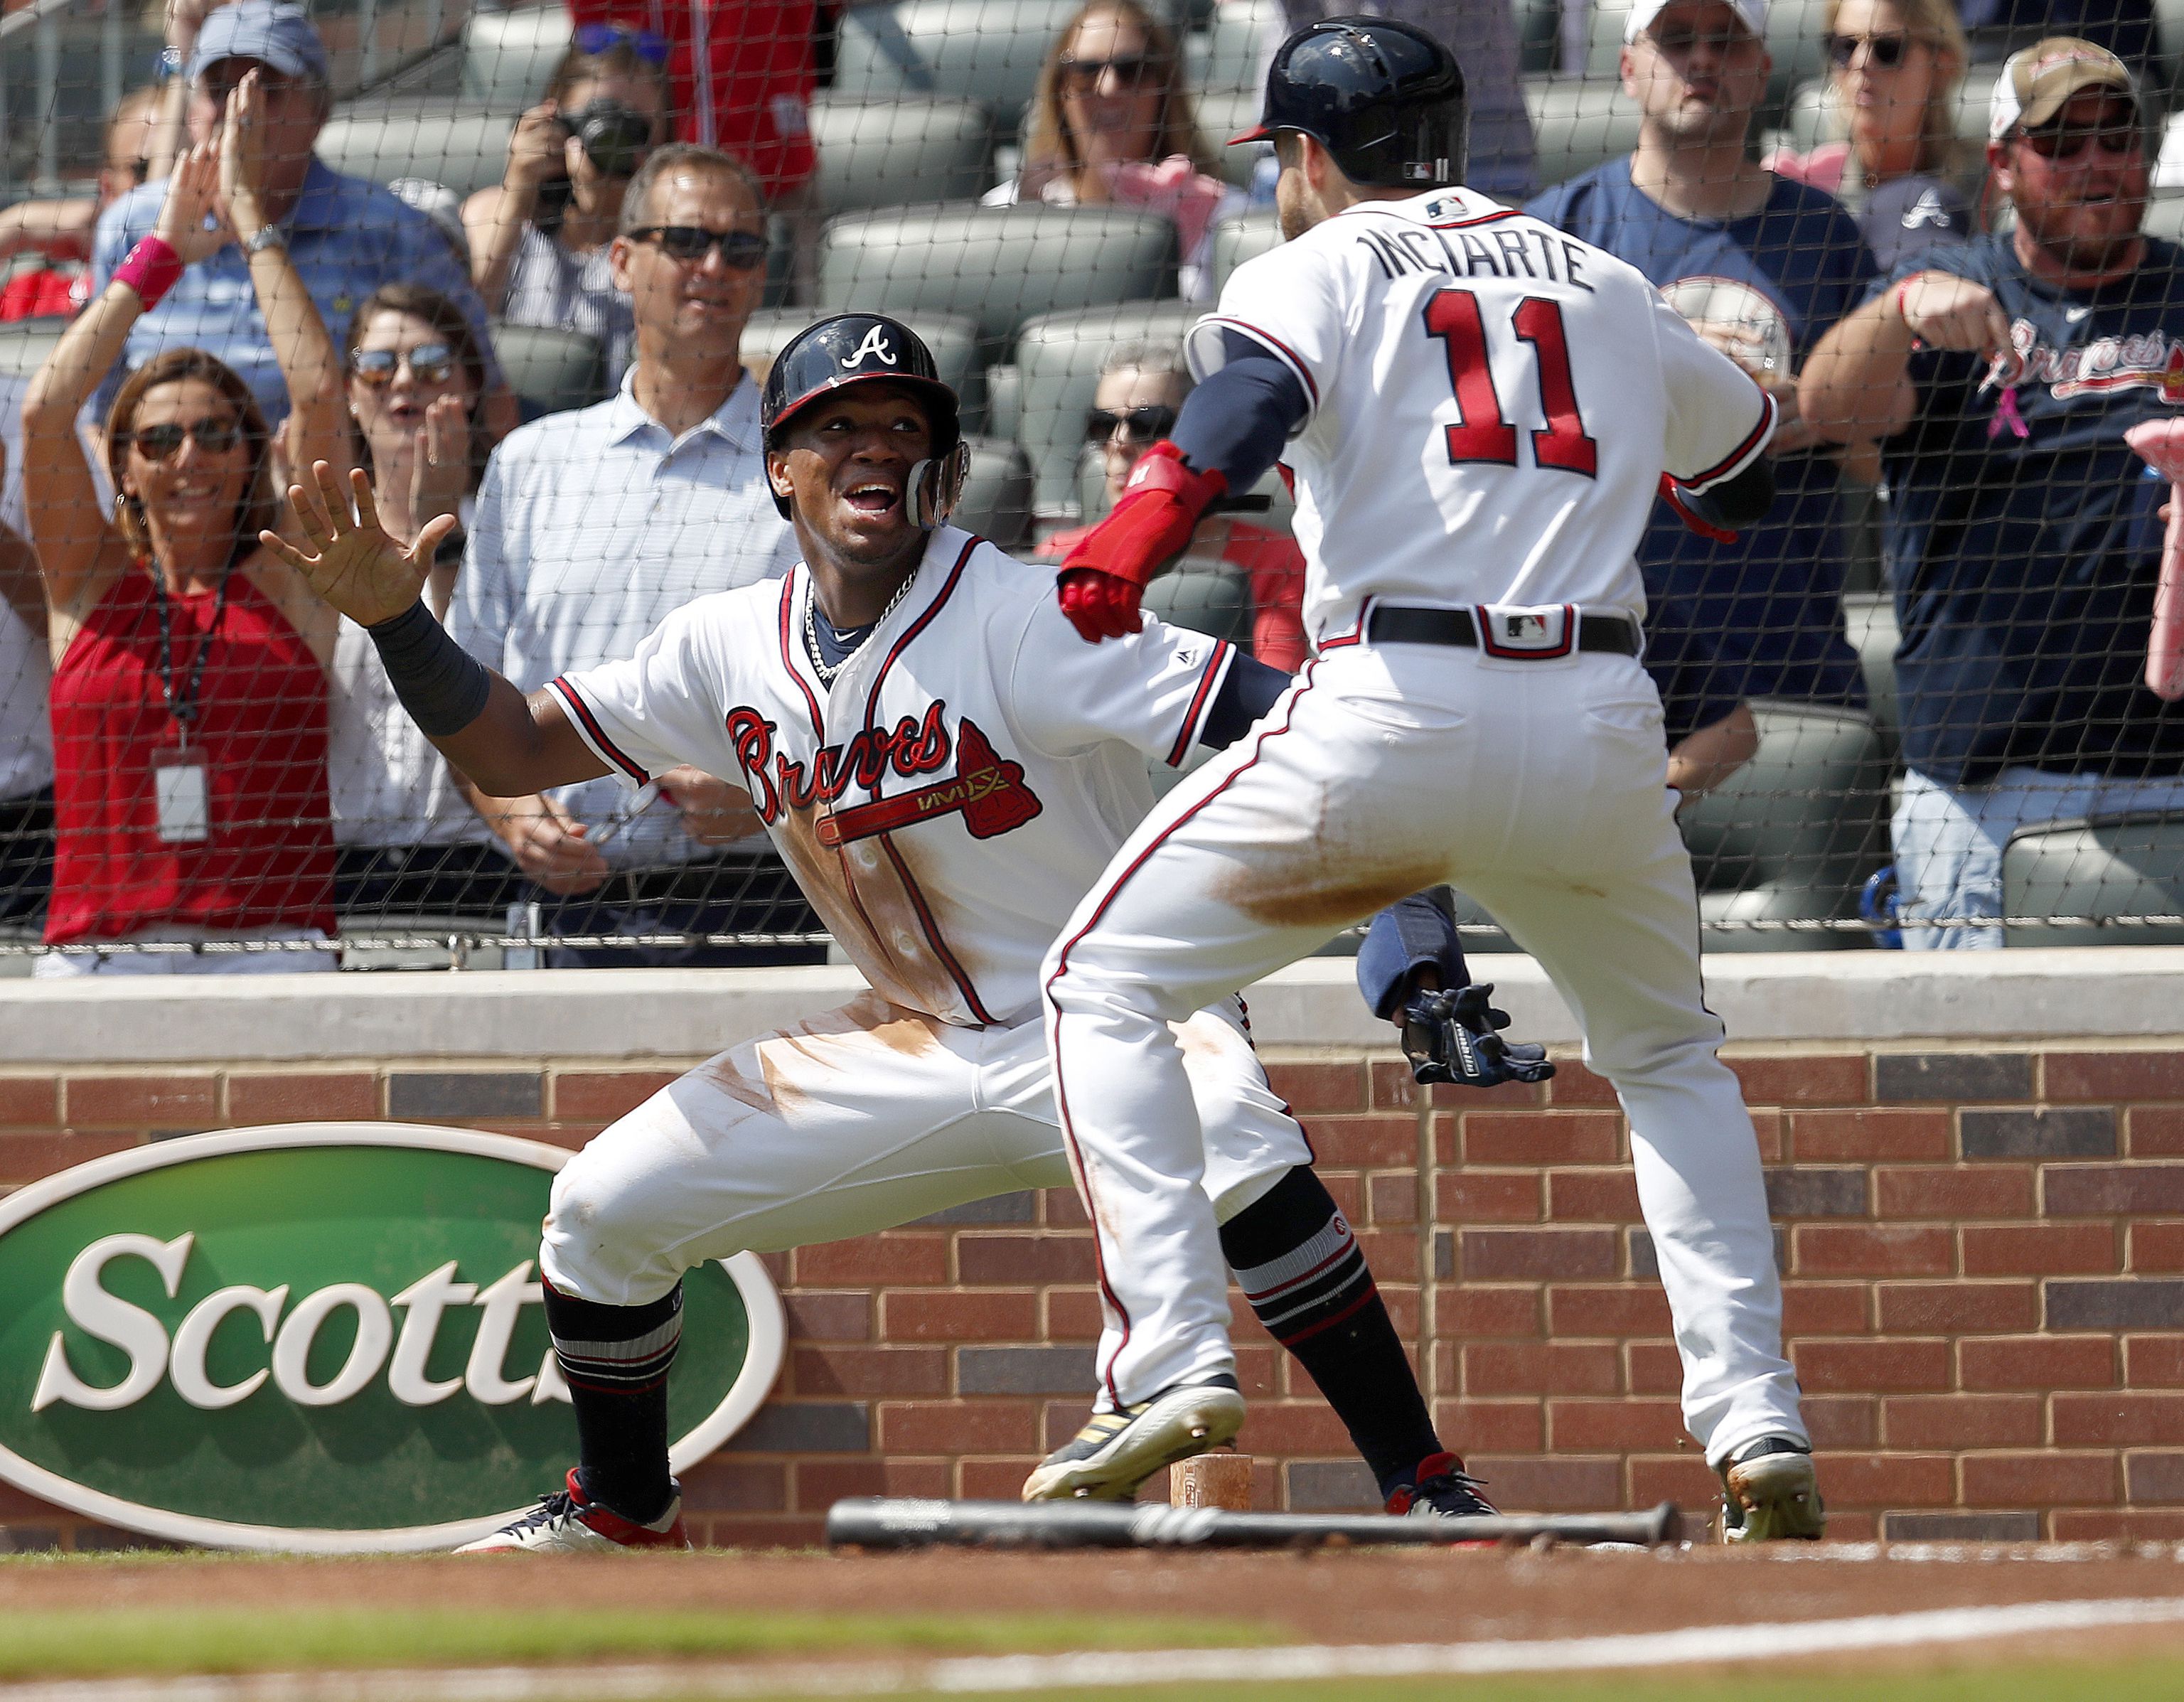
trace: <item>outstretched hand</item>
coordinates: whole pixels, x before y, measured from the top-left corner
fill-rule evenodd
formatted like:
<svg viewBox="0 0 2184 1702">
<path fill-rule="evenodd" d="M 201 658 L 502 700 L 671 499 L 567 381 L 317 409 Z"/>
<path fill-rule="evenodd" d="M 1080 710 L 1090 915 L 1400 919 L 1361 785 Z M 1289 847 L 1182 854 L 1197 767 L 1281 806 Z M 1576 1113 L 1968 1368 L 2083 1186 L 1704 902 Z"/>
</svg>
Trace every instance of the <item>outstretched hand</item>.
<svg viewBox="0 0 2184 1702">
<path fill-rule="evenodd" d="M 220 165 L 217 143 L 208 142 L 190 148 L 177 159 L 169 178 L 166 196 L 155 224 L 154 233 L 170 246 L 185 265 L 196 264 L 219 251 L 231 238 L 219 200 Z M 217 218 L 219 222 L 208 226 L 208 220 Z"/>
<path fill-rule="evenodd" d="M 370 483 L 362 470 L 351 471 L 349 493 L 343 492 L 328 462 L 314 462 L 308 483 L 292 485 L 287 494 L 309 553 L 270 532 L 260 533 L 260 541 L 268 551 L 298 572 L 326 604 L 362 625 L 373 625 L 402 613 L 419 600 L 437 545 L 456 525 L 449 515 L 428 521 L 406 550 L 380 524 Z"/>
</svg>

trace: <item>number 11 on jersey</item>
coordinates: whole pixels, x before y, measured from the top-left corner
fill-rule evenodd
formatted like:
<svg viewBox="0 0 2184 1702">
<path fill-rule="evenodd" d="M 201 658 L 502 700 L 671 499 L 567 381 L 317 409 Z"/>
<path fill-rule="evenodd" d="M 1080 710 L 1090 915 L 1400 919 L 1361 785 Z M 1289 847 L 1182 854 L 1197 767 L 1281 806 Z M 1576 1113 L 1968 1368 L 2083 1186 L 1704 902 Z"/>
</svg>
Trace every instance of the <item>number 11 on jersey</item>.
<svg viewBox="0 0 2184 1702">
<path fill-rule="evenodd" d="M 1490 367 L 1486 327 L 1479 296 L 1467 288 L 1438 290 L 1425 304 L 1423 316 L 1426 334 L 1442 341 L 1461 423 L 1445 427 L 1450 463 L 1518 466 L 1518 431 L 1507 419 Z M 1519 301 L 1509 317 L 1511 331 L 1534 350 L 1546 428 L 1529 432 L 1535 466 L 1595 477 L 1597 467 L 1597 445 L 1585 430 L 1577 401 L 1561 304 L 1551 298 L 1529 295 Z"/>
</svg>

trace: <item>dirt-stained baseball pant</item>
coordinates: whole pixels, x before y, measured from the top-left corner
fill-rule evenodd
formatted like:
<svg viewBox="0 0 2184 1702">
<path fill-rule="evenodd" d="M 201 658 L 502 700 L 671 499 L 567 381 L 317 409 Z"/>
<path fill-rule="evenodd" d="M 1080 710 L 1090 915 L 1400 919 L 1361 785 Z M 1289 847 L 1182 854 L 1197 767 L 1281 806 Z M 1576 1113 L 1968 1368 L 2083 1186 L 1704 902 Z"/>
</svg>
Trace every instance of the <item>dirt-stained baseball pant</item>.
<svg viewBox="0 0 2184 1702">
<path fill-rule="evenodd" d="M 1544 968 L 1580 1021 L 1590 1066 L 1612 1080 L 1630 1122 L 1636 1181 L 1683 1357 L 1685 1419 L 1714 1463 L 1762 1434 L 1804 1437 L 1794 1373 L 1780 1352 L 1780 1299 L 1757 1141 L 1735 1077 L 1715 1057 L 1724 1029 L 1702 1002 L 1694 879 L 1672 815 L 1658 695 L 1638 661 L 1603 652 L 1506 661 L 1446 646 L 1397 645 L 1333 650 L 1318 658 L 1259 726 L 1156 806 L 1060 935 L 1046 971 L 1058 1100 L 1092 1208 L 1111 1311 L 1099 1358 L 1104 1403 L 1128 1403 L 1202 1374 L 1232 1370 L 1224 1272 L 1204 1191 L 1190 1082 L 1167 1023 L 1307 953 L 1385 901 L 1446 879 L 1480 902 Z"/>
<path fill-rule="evenodd" d="M 556 1176 L 543 1240 L 542 1269 L 558 1292 L 602 1304 L 633 1307 L 660 1300 L 692 1265 L 745 1250 L 768 1251 L 863 1235 L 964 1203 L 1022 1189 L 1068 1186 L 1071 1178 L 1056 1119 L 1043 1026 L 1037 1016 L 1008 1027 L 958 1028 L 867 994 L 834 1011 L 725 1052 L 671 1083 L 590 1142 Z M 1311 1156 L 1298 1126 L 1268 1087 L 1231 999 L 1183 1019 L 1170 1034 L 1182 1050 L 1191 1138 L 1207 1212 L 1223 1223 Z"/>
</svg>

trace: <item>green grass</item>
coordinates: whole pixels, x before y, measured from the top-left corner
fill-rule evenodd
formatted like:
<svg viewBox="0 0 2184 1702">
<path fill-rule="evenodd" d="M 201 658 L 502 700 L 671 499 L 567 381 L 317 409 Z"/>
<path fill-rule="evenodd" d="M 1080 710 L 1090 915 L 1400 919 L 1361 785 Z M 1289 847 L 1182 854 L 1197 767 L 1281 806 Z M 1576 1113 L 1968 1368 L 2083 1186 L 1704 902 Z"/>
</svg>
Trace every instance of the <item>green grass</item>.
<svg viewBox="0 0 2184 1702">
<path fill-rule="evenodd" d="M 261 1670 L 554 1662 L 582 1658 L 678 1659 L 882 1653 L 942 1655 L 1065 1651 L 1084 1649 L 1249 1646 L 1287 1641 L 1277 1629 L 1245 1621 L 1168 1616 L 959 1613 L 879 1614 L 709 1611 L 437 1610 L 264 1610 L 230 1608 L 14 1612 L 0 1627 L 0 1679 L 125 1674 L 227 1673 Z"/>
</svg>

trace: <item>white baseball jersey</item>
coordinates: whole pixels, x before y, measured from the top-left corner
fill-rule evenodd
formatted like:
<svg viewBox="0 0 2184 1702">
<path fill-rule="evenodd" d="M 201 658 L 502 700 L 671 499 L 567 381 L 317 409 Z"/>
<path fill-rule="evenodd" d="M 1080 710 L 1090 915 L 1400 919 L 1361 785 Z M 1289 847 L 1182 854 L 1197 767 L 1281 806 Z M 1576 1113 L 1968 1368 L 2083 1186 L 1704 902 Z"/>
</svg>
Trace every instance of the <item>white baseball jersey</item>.
<svg viewBox="0 0 2184 1702">
<path fill-rule="evenodd" d="M 957 528 L 936 530 L 906 595 L 824 684 L 805 650 L 809 571 L 700 599 L 667 617 L 628 660 L 563 675 L 552 683 L 583 739 L 629 789 L 681 762 L 743 784 L 809 900 L 874 989 L 893 1003 L 960 1025 L 1008 1023 L 1036 1004 L 1040 961 L 1066 918 L 1153 801 L 1145 756 L 1180 764 L 1190 753 L 1234 652 L 1227 643 L 1148 620 L 1139 636 L 1088 645 L 1058 611 L 1051 578 Z"/>
<path fill-rule="evenodd" d="M 1354 630 L 1368 598 L 1440 605 L 1580 606 L 1644 616 L 1644 593 L 1634 556 L 1664 469 L 1698 490 L 1736 476 L 1758 455 L 1773 430 L 1774 406 L 1735 363 L 1702 341 L 1635 268 L 1550 226 L 1466 190 L 1445 188 L 1403 200 L 1361 203 L 1238 269 L 1188 343 L 1192 369 L 1201 379 L 1224 362 L 1223 331 L 1239 331 L 1279 357 L 1301 382 L 1310 410 L 1284 455 L 1299 498 L 1295 532 L 1307 559 L 1305 628 L 1322 647 Z"/>
</svg>

